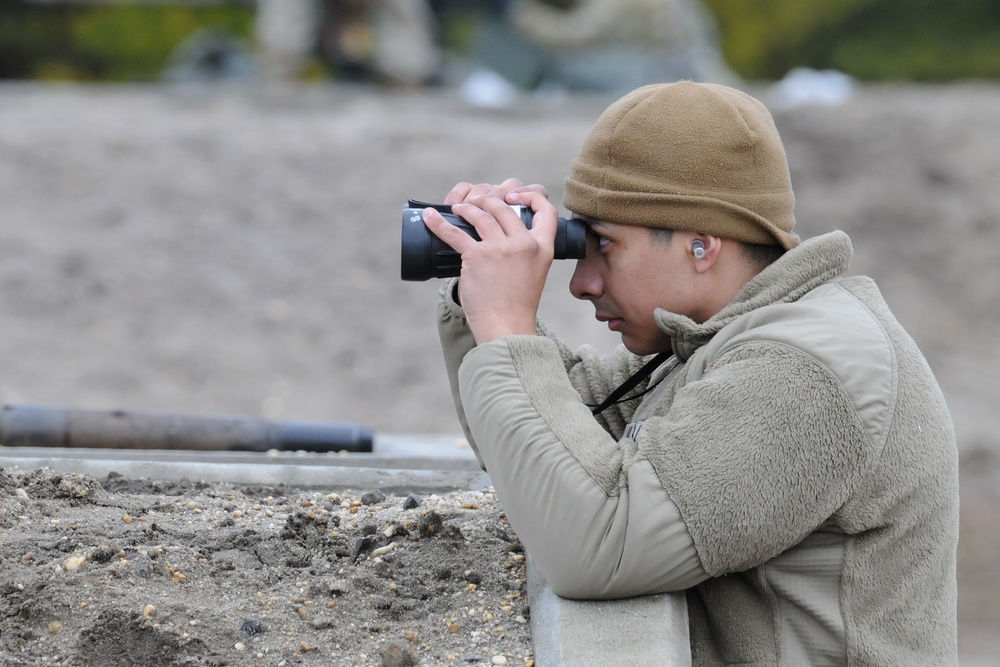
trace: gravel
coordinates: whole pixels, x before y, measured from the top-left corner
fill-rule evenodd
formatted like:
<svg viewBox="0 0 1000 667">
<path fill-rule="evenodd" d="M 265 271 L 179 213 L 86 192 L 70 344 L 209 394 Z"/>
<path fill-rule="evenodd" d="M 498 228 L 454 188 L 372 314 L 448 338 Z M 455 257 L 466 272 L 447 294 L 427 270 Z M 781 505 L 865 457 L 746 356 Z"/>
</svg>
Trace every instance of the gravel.
<svg viewBox="0 0 1000 667">
<path fill-rule="evenodd" d="M 0 526 L 5 536 L 0 546 L 0 663 L 11 665 L 144 665 L 148 667 L 183 665 L 317 665 L 400 666 L 422 664 L 533 665 L 523 548 L 504 517 L 492 489 L 425 495 L 387 495 L 378 490 L 339 491 L 129 480 L 113 473 L 103 480 L 45 470 L 0 472 Z"/>
</svg>

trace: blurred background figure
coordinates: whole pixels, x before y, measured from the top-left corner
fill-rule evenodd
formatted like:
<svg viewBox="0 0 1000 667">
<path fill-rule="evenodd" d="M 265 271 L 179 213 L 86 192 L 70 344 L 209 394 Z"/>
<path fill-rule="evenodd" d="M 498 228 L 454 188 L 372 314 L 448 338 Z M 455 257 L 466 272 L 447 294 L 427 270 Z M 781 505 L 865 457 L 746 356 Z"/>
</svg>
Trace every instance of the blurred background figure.
<svg viewBox="0 0 1000 667">
<path fill-rule="evenodd" d="M 734 84 L 738 79 L 722 59 L 715 21 L 699 0 L 521 0 L 467 3 L 417 0 L 258 0 L 256 38 L 270 80 L 296 79 L 307 69 L 310 59 L 318 56 L 335 79 L 409 86 L 458 83 L 479 70 L 490 71 L 520 91 L 544 88 L 620 93 L 649 82 L 682 79 Z"/>
<path fill-rule="evenodd" d="M 318 50 L 320 57 L 329 65 L 334 76 L 343 80 L 354 81 L 373 80 L 384 83 L 408 86 L 420 86 L 436 81 L 442 65 L 443 49 L 440 24 L 430 5 L 421 0 L 318 0 L 321 4 Z"/>
<path fill-rule="evenodd" d="M 258 0 L 255 27 L 256 42 L 261 55 L 266 78 L 279 81 L 297 80 L 305 69 L 314 50 L 317 26 L 322 15 L 320 0 Z"/>
<path fill-rule="evenodd" d="M 684 79 L 706 82 L 733 84 L 738 80 L 722 58 L 715 20 L 698 0 L 516 0 L 511 6 L 510 21 L 513 28 L 548 54 L 548 66 L 543 78 L 550 83 L 571 89 L 608 91 L 618 94 L 648 83 Z"/>
</svg>

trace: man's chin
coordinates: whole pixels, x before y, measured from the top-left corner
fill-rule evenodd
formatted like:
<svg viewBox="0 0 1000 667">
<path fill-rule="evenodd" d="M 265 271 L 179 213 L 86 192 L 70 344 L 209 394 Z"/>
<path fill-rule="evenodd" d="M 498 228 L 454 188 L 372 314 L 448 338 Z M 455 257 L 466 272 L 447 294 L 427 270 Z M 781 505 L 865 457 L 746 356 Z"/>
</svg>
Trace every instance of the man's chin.
<svg viewBox="0 0 1000 667">
<path fill-rule="evenodd" d="M 622 339 L 622 344 L 628 351 L 638 356 L 647 356 L 657 354 L 666 351 L 670 351 L 669 343 L 665 346 L 662 344 L 652 344 L 648 342 L 636 341 L 629 338 L 623 334 Z"/>
<path fill-rule="evenodd" d="M 633 341 L 629 341 L 624 335 L 622 338 L 622 343 L 628 351 L 638 356 L 645 356 L 653 353 L 648 350 L 647 346 L 639 344 Z"/>
</svg>

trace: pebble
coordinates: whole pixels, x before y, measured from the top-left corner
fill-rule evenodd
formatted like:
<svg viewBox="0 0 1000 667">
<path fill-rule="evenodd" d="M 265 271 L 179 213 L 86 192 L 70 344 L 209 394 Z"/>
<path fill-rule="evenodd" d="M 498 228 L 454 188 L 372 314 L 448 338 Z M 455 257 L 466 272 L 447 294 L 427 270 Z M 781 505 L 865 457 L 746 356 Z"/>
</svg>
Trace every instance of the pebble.
<svg viewBox="0 0 1000 667">
<path fill-rule="evenodd" d="M 329 628 L 335 625 L 334 621 L 324 616 L 318 616 L 311 621 L 312 627 L 320 630 Z"/>
<path fill-rule="evenodd" d="M 418 527 L 419 532 L 422 537 L 430 537 L 439 534 L 443 527 L 443 519 L 437 512 L 432 511 L 421 517 Z"/>
<path fill-rule="evenodd" d="M 328 588 L 330 594 L 336 596 L 342 595 L 348 592 L 350 585 L 346 579 L 337 579 L 329 583 Z"/>
<path fill-rule="evenodd" d="M 242 624 L 242 632 L 251 636 L 264 633 L 266 629 L 263 623 L 256 619 L 245 619 Z"/>
<path fill-rule="evenodd" d="M 418 654 L 411 644 L 405 640 L 395 640 L 383 646 L 380 650 L 381 663 L 382 667 L 412 667 L 418 665 L 420 659 Z"/>
<path fill-rule="evenodd" d="M 369 536 L 360 538 L 355 541 L 352 557 L 352 561 L 357 562 L 359 558 L 374 549 L 377 543 L 376 540 Z"/>
<path fill-rule="evenodd" d="M 68 558 L 64 561 L 63 566 L 66 571 L 74 571 L 81 567 L 85 561 L 85 558 L 82 556 L 76 555 Z"/>
<path fill-rule="evenodd" d="M 365 493 L 361 498 L 362 505 L 373 505 L 384 501 L 386 498 L 385 494 L 379 490 L 373 490 Z"/>
<path fill-rule="evenodd" d="M 385 546 L 377 548 L 372 551 L 372 556 L 377 557 L 382 556 L 394 550 L 397 546 L 397 542 L 393 542 Z"/>
<path fill-rule="evenodd" d="M 53 621 L 48 624 L 48 632 L 52 635 L 57 635 L 61 634 L 64 628 L 61 622 L 57 621 Z"/>
<path fill-rule="evenodd" d="M 498 667 L 505 667 L 508 663 L 507 658 L 502 655 L 497 655 L 492 658 L 491 663 Z"/>
</svg>

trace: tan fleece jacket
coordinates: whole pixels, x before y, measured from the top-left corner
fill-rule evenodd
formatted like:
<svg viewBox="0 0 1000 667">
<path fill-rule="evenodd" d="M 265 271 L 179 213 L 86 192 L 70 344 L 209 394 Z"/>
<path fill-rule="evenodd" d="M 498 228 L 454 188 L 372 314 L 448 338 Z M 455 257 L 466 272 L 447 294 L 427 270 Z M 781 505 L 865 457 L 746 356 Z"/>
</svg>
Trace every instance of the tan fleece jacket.
<svg viewBox="0 0 1000 667">
<path fill-rule="evenodd" d="M 556 594 L 576 598 L 611 598 L 687 589 L 694 665 L 952 665 L 957 663 L 955 558 L 958 530 L 957 454 L 950 416 L 936 381 L 914 342 L 895 320 L 870 279 L 844 277 L 852 252 L 847 236 L 838 232 L 804 242 L 748 284 L 727 308 L 703 325 L 659 309 L 655 321 L 674 340 L 675 356 L 649 380 L 658 386 L 640 399 L 620 404 L 595 419 L 583 402 L 599 402 L 645 361 L 623 350 L 602 359 L 587 347 L 572 352 L 552 336 L 512 336 L 475 348 L 460 307 L 451 299 L 452 283 L 445 285 L 439 311 L 442 344 L 461 419 L 491 478 L 513 527 Z"/>
</svg>

